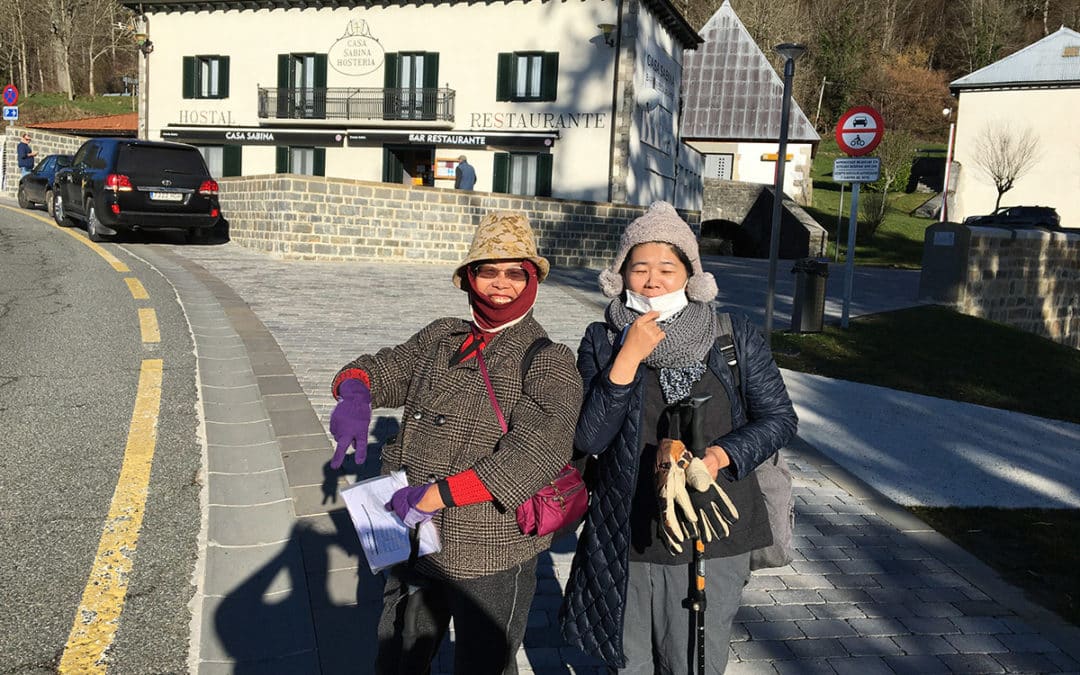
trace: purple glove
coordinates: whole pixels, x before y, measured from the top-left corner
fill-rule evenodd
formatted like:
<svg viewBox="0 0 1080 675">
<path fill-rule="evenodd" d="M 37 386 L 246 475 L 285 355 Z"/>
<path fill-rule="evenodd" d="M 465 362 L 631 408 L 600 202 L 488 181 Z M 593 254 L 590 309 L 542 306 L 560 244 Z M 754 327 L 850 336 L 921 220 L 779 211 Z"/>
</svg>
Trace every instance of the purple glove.
<svg viewBox="0 0 1080 675">
<path fill-rule="evenodd" d="M 332 469 L 339 469 L 343 464 L 346 452 L 351 444 L 355 447 L 355 464 L 360 465 L 366 461 L 368 433 L 371 417 L 371 396 L 369 388 L 360 379 L 347 379 L 338 386 L 339 401 L 331 415 L 330 422 L 330 431 L 337 443 L 336 449 L 330 463 Z"/>
<path fill-rule="evenodd" d="M 423 485 L 402 487 L 392 495 L 390 502 L 386 506 L 388 510 L 392 510 L 404 523 L 408 528 L 415 528 L 420 524 L 429 520 L 435 515 L 435 511 L 424 511 L 416 506 L 433 484 L 428 483 Z"/>
</svg>

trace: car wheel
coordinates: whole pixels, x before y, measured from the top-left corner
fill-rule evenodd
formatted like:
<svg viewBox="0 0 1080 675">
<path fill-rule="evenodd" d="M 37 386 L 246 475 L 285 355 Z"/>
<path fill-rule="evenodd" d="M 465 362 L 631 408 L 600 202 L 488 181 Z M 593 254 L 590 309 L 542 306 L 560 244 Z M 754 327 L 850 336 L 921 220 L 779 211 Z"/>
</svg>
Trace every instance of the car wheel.
<svg viewBox="0 0 1080 675">
<path fill-rule="evenodd" d="M 20 185 L 18 188 L 17 197 L 20 208 L 26 209 L 30 207 L 31 203 L 26 193 L 25 185 Z"/>
<path fill-rule="evenodd" d="M 52 190 L 47 190 L 45 193 L 45 204 L 48 212 L 50 216 L 55 218 L 55 212 L 54 195 Z"/>
<path fill-rule="evenodd" d="M 100 233 L 100 222 L 97 216 L 96 209 L 93 199 L 88 199 L 86 203 L 85 214 L 86 212 L 86 228 L 89 239 L 94 242 L 103 242 L 108 240 Z"/>
<path fill-rule="evenodd" d="M 53 201 L 52 213 L 54 221 L 61 227 L 73 227 L 76 225 L 75 221 L 68 216 L 66 212 L 62 197 L 59 193 L 55 193 Z"/>
</svg>

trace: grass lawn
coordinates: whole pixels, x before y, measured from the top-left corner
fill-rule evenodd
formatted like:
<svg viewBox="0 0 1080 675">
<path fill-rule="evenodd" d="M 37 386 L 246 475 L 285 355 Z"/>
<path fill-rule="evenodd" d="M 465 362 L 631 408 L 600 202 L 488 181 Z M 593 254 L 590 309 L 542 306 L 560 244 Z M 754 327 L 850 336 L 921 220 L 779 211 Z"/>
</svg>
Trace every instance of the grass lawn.
<svg viewBox="0 0 1080 675">
<path fill-rule="evenodd" d="M 1080 424 L 1080 409 L 1075 398 L 1080 389 L 1080 352 L 1008 326 L 970 317 L 940 307 L 926 306 L 855 318 L 847 330 L 829 326 L 820 334 L 773 333 L 772 344 L 776 361 L 784 368 L 1032 414 Z M 913 513 L 996 570 L 1005 579 L 1028 592 L 1030 598 L 1080 627 L 1080 530 L 1080 510 L 965 508 L 910 508 Z"/>
<path fill-rule="evenodd" d="M 134 112 L 132 96 L 77 96 L 74 101 L 68 101 L 64 93 L 40 93 L 20 98 L 20 124 L 30 124 L 129 113 Z"/>
<path fill-rule="evenodd" d="M 924 231 L 934 220 L 908 215 L 933 195 L 929 193 L 898 193 L 889 194 L 890 203 L 884 221 L 871 242 L 857 242 L 855 256 L 856 264 L 913 269 L 921 267 Z M 846 258 L 846 227 L 850 214 L 850 185 L 843 185 L 843 210 L 841 214 L 841 185 L 831 179 L 833 160 L 843 156 L 833 138 L 823 138 L 813 163 L 812 178 L 814 182 L 813 205 L 805 209 L 829 232 L 828 258 L 836 259 L 837 230 L 840 225 L 844 233 L 840 245 L 840 261 Z"/>
</svg>

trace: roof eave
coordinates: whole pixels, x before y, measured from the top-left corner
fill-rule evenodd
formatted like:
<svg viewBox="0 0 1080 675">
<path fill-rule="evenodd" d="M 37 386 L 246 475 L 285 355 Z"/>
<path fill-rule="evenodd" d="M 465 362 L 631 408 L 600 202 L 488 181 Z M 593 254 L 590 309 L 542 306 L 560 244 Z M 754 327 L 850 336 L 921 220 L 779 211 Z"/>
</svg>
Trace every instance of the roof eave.
<svg viewBox="0 0 1080 675">
<path fill-rule="evenodd" d="M 1029 81 L 976 83 L 970 84 L 961 84 L 953 83 L 949 85 L 950 92 L 954 95 L 965 91 L 976 90 L 1011 89 L 1042 89 L 1059 88 L 1080 87 L 1080 80 L 1048 80 L 1035 82 Z"/>
</svg>

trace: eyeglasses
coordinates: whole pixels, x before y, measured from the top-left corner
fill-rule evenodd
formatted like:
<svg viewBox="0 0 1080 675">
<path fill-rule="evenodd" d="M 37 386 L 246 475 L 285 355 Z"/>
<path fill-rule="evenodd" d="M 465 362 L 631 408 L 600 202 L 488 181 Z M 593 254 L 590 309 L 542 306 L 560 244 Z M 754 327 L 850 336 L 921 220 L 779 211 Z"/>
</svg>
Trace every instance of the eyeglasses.
<svg viewBox="0 0 1080 675">
<path fill-rule="evenodd" d="M 510 281 L 516 283 L 525 283 L 528 279 L 528 272 L 523 268 L 517 267 L 501 270 L 493 265 L 478 265 L 473 268 L 474 274 L 477 278 L 487 280 L 493 280 L 497 278 L 502 274 Z"/>
</svg>

